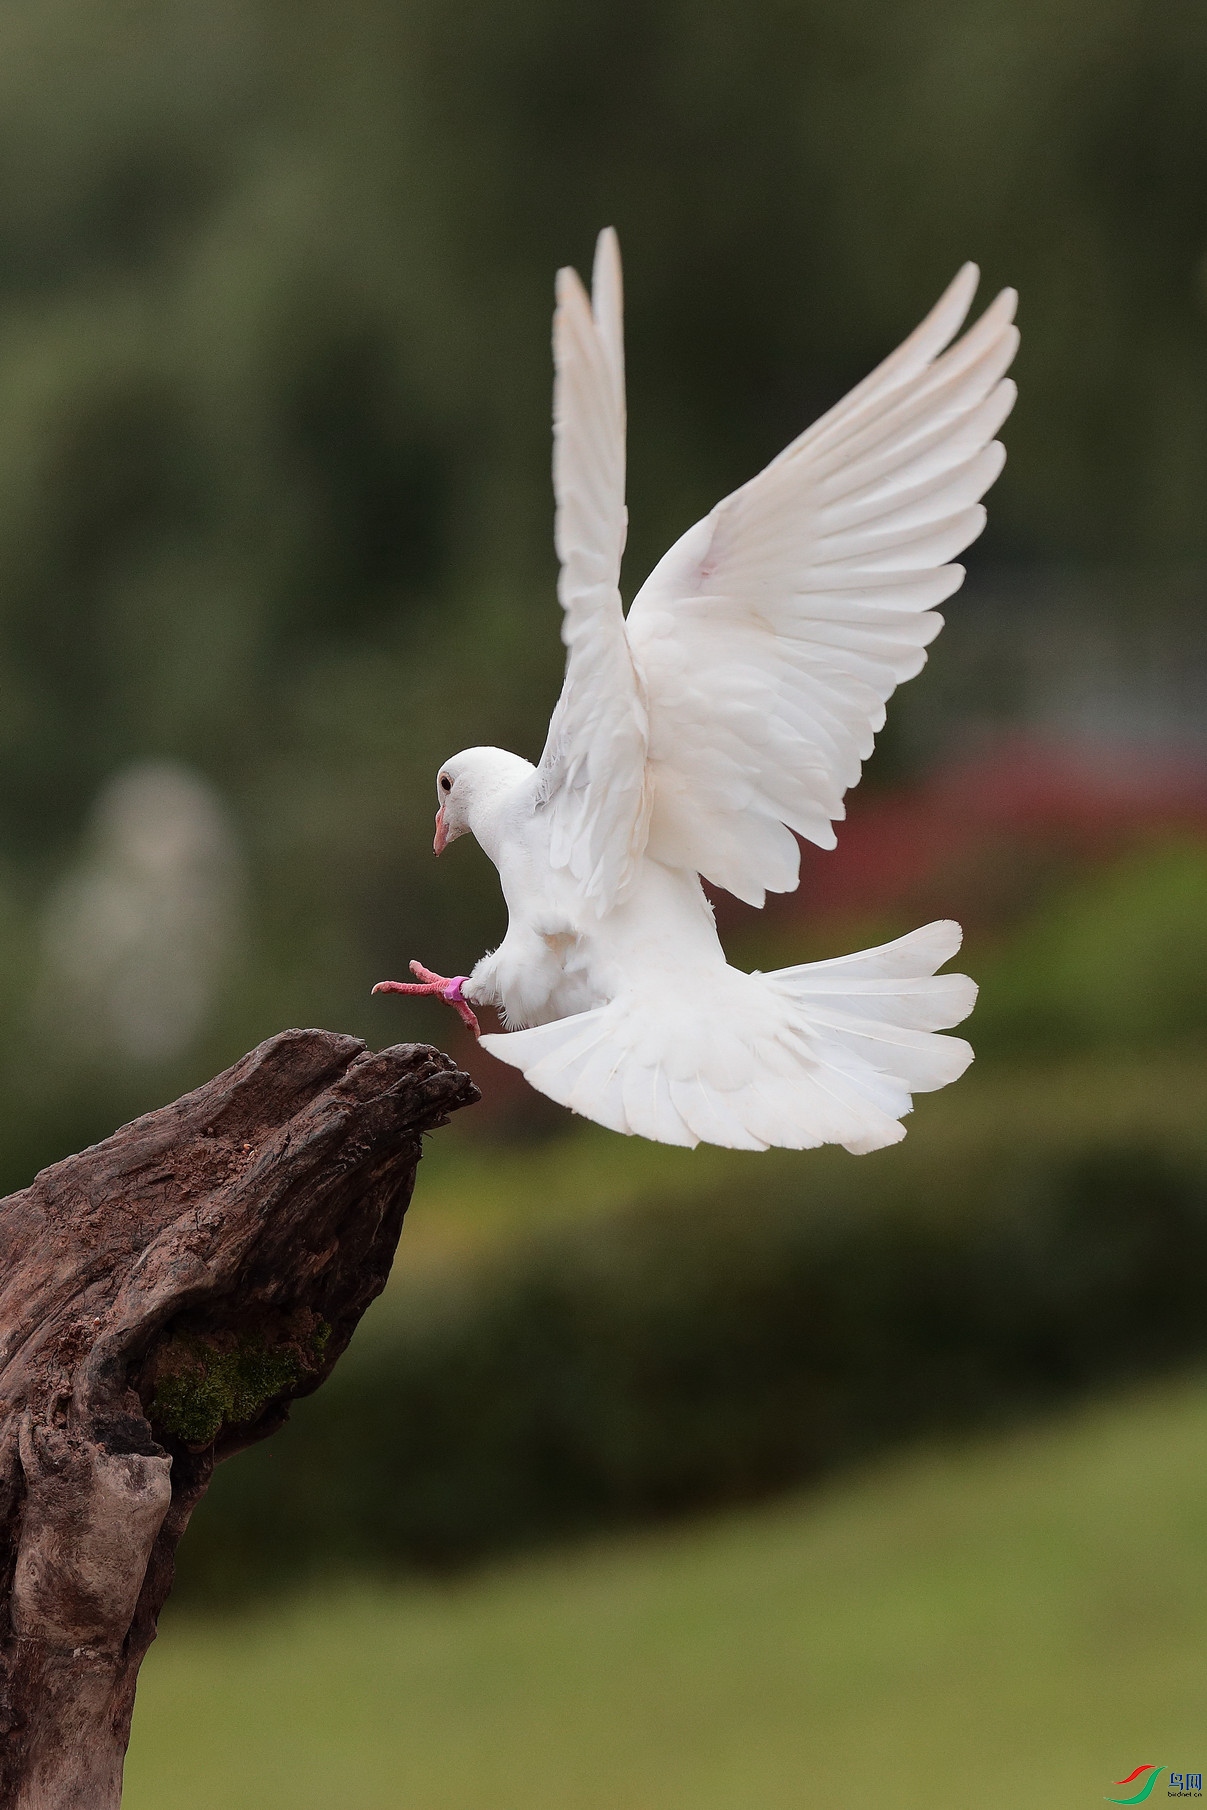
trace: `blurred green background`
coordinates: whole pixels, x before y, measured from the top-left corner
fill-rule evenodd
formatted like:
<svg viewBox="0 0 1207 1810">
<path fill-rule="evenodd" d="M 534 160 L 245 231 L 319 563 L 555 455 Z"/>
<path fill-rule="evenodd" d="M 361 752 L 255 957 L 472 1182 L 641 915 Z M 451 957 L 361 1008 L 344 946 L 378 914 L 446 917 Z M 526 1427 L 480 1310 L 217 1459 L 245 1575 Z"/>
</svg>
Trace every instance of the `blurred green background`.
<svg viewBox="0 0 1207 1810">
<path fill-rule="evenodd" d="M 0 14 L 0 1175 L 7 1188 L 294 1023 L 443 1042 L 474 1069 L 486 1099 L 432 1143 L 389 1290 L 332 1383 L 273 1443 L 226 1466 L 183 1547 L 179 1591 L 144 1673 L 127 1798 L 138 1805 L 711 1805 L 1092 1802 L 1143 1758 L 1194 1767 L 1206 1589 L 1202 1389 L 1155 1377 L 1202 1361 L 1207 1219 L 1207 12 L 1193 0 L 649 0 L 641 6 L 543 0 L 215 0 L 209 5 L 16 0 Z M 1021 292 L 1020 398 L 985 533 L 927 671 L 900 695 L 834 856 L 806 852 L 801 891 L 761 915 L 718 901 L 733 958 L 770 967 L 959 915 L 981 994 L 973 1075 L 918 1110 L 902 1150 L 751 1159 L 653 1150 L 578 1126 L 468 1047 L 451 1013 L 368 996 L 411 957 L 462 972 L 503 929 L 494 871 L 468 842 L 432 863 L 433 773 L 453 749 L 492 740 L 535 757 L 560 680 L 548 474 L 551 278 L 613 222 L 625 250 L 630 396 L 630 592 L 668 543 L 892 349 L 967 257 Z"/>
</svg>

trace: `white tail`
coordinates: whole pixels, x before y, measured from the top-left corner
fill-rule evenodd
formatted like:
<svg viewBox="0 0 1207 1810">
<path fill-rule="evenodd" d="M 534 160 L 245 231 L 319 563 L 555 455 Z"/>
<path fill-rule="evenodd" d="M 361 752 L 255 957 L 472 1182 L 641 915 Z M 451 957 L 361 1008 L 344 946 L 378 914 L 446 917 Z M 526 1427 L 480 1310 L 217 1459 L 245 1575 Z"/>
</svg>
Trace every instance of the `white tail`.
<svg viewBox="0 0 1207 1810">
<path fill-rule="evenodd" d="M 709 995 L 698 1000 L 671 989 L 623 993 L 604 1007 L 518 1032 L 483 1036 L 482 1047 L 523 1072 L 531 1085 L 581 1115 L 626 1134 L 689 1147 L 704 1142 L 734 1148 L 808 1148 L 831 1142 L 861 1154 L 901 1140 L 913 1093 L 934 1090 L 958 1078 L 973 1058 L 965 1040 L 935 1034 L 962 1022 L 974 1005 L 977 988 L 967 976 L 934 972 L 961 946 L 960 926 L 941 920 L 876 949 L 769 973 L 708 972 Z"/>
</svg>

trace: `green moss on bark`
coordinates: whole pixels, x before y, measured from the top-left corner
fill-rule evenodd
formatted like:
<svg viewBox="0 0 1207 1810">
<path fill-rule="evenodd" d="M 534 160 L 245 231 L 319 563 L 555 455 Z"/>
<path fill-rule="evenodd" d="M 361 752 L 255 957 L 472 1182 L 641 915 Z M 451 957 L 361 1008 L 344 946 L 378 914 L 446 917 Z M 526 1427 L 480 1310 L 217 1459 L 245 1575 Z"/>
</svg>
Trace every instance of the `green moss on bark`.
<svg viewBox="0 0 1207 1810">
<path fill-rule="evenodd" d="M 271 1344 L 261 1335 L 224 1335 L 219 1343 L 197 1335 L 178 1335 L 157 1354 L 155 1387 L 150 1410 L 152 1421 L 189 1446 L 203 1447 L 213 1443 L 224 1425 L 245 1425 L 254 1421 L 269 1402 L 296 1387 L 303 1375 L 317 1367 L 330 1335 L 330 1327 L 321 1322 L 308 1341 L 309 1349 L 294 1341 Z"/>
</svg>

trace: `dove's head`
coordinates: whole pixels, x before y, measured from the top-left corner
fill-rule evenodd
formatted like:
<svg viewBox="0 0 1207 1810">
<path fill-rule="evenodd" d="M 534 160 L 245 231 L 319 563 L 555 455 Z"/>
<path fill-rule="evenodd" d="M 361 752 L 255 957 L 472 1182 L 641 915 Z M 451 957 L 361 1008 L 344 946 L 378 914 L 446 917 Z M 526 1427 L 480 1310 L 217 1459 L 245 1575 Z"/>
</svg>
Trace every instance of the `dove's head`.
<svg viewBox="0 0 1207 1810">
<path fill-rule="evenodd" d="M 484 819 L 501 796 L 533 771 L 531 764 L 518 756 L 494 747 L 476 747 L 458 753 L 442 764 L 437 777 L 438 808 L 433 847 L 437 856 L 451 842 L 468 831 L 475 833 L 480 841 Z"/>
</svg>

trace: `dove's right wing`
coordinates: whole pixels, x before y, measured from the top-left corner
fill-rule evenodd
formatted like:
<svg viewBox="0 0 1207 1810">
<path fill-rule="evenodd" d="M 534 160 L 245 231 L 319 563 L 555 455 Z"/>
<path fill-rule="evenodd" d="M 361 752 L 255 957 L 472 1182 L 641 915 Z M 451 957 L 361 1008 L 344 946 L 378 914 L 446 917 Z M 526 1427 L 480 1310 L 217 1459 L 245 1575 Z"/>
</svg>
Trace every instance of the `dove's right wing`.
<svg viewBox="0 0 1207 1810">
<path fill-rule="evenodd" d="M 800 854 L 793 831 L 827 848 L 835 845 L 831 821 L 844 815 L 843 794 L 858 778 L 895 686 L 918 672 L 943 621 L 934 608 L 959 587 L 964 569 L 948 562 L 980 533 L 985 518 L 978 501 L 1000 471 L 1005 454 L 993 438 L 1015 399 L 1005 375 L 1017 345 L 1013 291 L 1004 291 L 969 332 L 952 344 L 970 305 L 978 273 L 966 265 L 922 325 L 884 363 L 770 464 L 676 543 L 647 580 L 627 617 L 628 637 L 644 681 L 649 714 L 648 781 L 653 797 L 647 849 L 652 857 L 690 869 L 751 903 L 796 886 Z"/>
<path fill-rule="evenodd" d="M 619 587 L 627 524 L 625 501 L 625 412 L 621 277 L 616 235 L 609 228 L 599 236 L 590 302 L 574 270 L 559 271 L 554 329 L 554 440 L 555 540 L 560 563 L 558 594 L 564 611 L 562 636 L 568 650 L 565 679 L 537 774 L 537 807 L 549 813 L 551 858 L 555 868 L 568 868 L 600 917 L 623 895 L 645 844 L 649 815 L 646 764 L 647 719 L 643 689 L 629 648 Z"/>
</svg>

